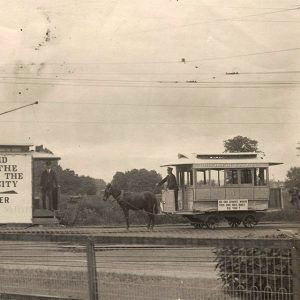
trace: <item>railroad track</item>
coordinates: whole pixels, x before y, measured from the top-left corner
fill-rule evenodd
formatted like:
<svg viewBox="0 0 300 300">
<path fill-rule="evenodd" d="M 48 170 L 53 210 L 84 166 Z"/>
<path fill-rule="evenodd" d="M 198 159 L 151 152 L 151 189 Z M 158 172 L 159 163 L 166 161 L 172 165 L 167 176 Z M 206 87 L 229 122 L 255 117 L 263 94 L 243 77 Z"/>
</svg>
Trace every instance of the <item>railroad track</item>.
<svg viewBox="0 0 300 300">
<path fill-rule="evenodd" d="M 157 235 L 179 235 L 188 233 L 192 235 L 201 235 L 201 233 L 207 233 L 209 232 L 215 236 L 218 232 L 237 233 L 251 233 L 276 230 L 276 231 L 293 230 L 295 231 L 300 230 L 300 223 L 261 223 L 253 228 L 249 229 L 243 227 L 233 228 L 221 224 L 216 230 L 202 229 L 196 229 L 189 225 L 161 225 L 155 227 L 154 231 L 148 231 L 145 226 L 132 226 L 129 231 L 125 230 L 124 227 L 102 226 L 89 226 L 67 227 L 59 225 L 55 226 L 36 226 L 30 227 L 22 226 L 4 226 L 0 227 L 0 235 L 7 234 L 42 235 L 100 235 L 104 234 L 105 235 L 109 234 L 118 235 L 146 234 Z"/>
</svg>

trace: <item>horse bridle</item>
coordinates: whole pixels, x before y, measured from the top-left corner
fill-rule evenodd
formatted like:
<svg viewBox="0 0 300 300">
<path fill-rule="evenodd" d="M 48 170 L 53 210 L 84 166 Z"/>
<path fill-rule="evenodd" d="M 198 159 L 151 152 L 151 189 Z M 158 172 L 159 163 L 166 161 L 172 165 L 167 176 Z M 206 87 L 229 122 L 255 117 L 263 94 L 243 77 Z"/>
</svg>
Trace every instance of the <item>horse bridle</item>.
<svg viewBox="0 0 300 300">
<path fill-rule="evenodd" d="M 124 196 L 124 190 L 121 190 L 120 194 L 116 197 L 112 194 L 112 187 L 111 183 L 108 187 L 107 185 L 107 193 L 110 195 L 106 198 L 107 200 L 109 196 L 113 196 L 113 199 L 114 197 L 117 202 L 118 200 L 118 202 L 123 200 Z"/>
</svg>

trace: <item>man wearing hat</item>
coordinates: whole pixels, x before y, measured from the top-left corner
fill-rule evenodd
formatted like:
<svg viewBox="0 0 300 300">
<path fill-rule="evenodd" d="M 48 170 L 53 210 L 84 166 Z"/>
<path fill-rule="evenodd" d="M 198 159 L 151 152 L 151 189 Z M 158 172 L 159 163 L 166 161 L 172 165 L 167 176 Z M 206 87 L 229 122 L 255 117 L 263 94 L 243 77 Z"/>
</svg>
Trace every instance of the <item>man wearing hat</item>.
<svg viewBox="0 0 300 300">
<path fill-rule="evenodd" d="M 290 198 L 290 200 L 291 204 L 295 206 L 297 210 L 300 210 L 300 197 L 299 190 L 295 185 L 293 188 L 289 190 Z"/>
<path fill-rule="evenodd" d="M 53 195 L 54 191 L 57 187 L 57 180 L 55 172 L 51 169 L 51 162 L 49 161 L 47 162 L 46 163 L 46 168 L 43 172 L 42 171 L 40 184 L 42 192 L 42 203 L 43 209 L 49 208 L 47 209 L 53 210 Z M 46 199 L 48 199 L 48 205 L 46 205 Z"/>
<path fill-rule="evenodd" d="M 162 181 L 157 184 L 157 186 L 161 186 L 162 185 L 166 182 L 167 182 L 167 189 L 172 190 L 174 190 L 175 205 L 175 209 L 177 212 L 178 208 L 178 186 L 177 181 L 175 176 L 172 172 L 173 168 L 169 167 L 167 169 L 168 174 Z"/>
</svg>

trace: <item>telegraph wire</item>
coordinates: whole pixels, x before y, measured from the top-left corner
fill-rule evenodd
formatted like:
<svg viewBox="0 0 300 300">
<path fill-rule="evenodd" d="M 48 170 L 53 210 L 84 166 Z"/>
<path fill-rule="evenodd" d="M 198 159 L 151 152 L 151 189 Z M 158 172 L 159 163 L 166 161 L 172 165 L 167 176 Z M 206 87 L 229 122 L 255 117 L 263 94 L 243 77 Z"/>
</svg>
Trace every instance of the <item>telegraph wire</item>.
<svg viewBox="0 0 300 300">
<path fill-rule="evenodd" d="M 191 60 L 185 59 L 183 63 L 181 60 L 159 61 L 132 62 L 68 62 L 70 63 L 64 62 L 60 63 L 54 62 L 50 62 L 46 64 L 49 65 L 58 65 L 62 66 L 69 65 L 133 65 L 146 64 L 144 65 L 151 64 L 180 64 L 192 62 L 218 60 L 236 58 L 243 57 L 261 55 L 277 53 L 284 52 L 296 51 L 300 50 L 300 47 L 293 47 L 295 48 L 290 48 L 274 50 L 247 53 L 243 54 L 239 54 L 227 56 L 217 57 L 208 57 L 200 59 L 195 59 Z M 33 66 L 33 64 L 31 63 L 3 63 L 0 65 L 13 65 L 20 66 L 29 65 Z"/>
<path fill-rule="evenodd" d="M 300 125 L 300 122 L 145 122 L 147 121 L 142 122 L 110 121 L 39 121 L 39 123 L 52 124 L 89 124 L 112 125 L 177 125 L 175 126 L 184 125 Z M 5 121 L 1 120 L 0 123 L 35 123 L 35 121 L 27 121 L 23 120 L 19 121 L 9 120 Z"/>
<path fill-rule="evenodd" d="M 54 81 L 54 82 L 61 81 L 76 81 L 99 82 L 106 82 L 129 83 L 147 83 L 170 84 L 226 84 L 259 84 L 257 85 L 266 84 L 274 84 L 283 85 L 288 84 L 286 85 L 300 84 L 300 81 L 233 81 L 235 82 L 229 81 L 218 81 L 188 80 L 183 81 L 181 80 L 133 80 L 127 79 L 129 80 L 119 79 L 106 79 L 84 78 L 67 78 L 45 77 L 22 77 L 16 76 L 12 77 L 8 76 L 0 76 L 0 79 L 9 79 L 32 80 L 48 80 L 49 82 Z M 235 73 L 231 75 L 236 75 Z"/>
<path fill-rule="evenodd" d="M 297 7 L 282 9 L 270 12 L 259 13 L 255 14 L 246 15 L 239 17 L 222 18 L 218 19 L 206 20 L 203 21 L 186 24 L 181 25 L 169 26 L 161 28 L 156 28 L 145 30 L 133 32 L 126 33 L 124 34 L 119 34 L 122 36 L 128 36 L 136 34 L 145 33 L 155 32 L 167 30 L 171 29 L 184 28 L 193 26 L 197 26 L 203 24 L 218 22 L 239 21 L 249 17 L 263 16 L 268 15 L 280 13 L 290 11 L 294 11 L 300 9 L 300 6 L 297 6 Z"/>
<path fill-rule="evenodd" d="M 119 88 L 146 88 L 169 89 L 264 89 L 271 88 L 275 89 L 290 88 L 299 88 L 300 85 L 296 84 L 292 84 L 276 85 L 272 84 L 256 85 L 245 84 L 237 85 L 218 85 L 220 86 L 214 85 L 203 85 L 199 84 L 197 85 L 193 84 L 179 85 L 176 84 L 172 86 L 170 85 L 148 85 L 126 84 L 121 85 L 119 84 L 85 84 L 79 83 L 75 84 L 69 83 L 47 82 L 18 82 L 0 81 L 0 84 L 21 85 L 26 85 L 49 86 L 61 86 L 84 87 L 91 87 L 114 88 L 118 87 Z"/>
<path fill-rule="evenodd" d="M 80 72 L 76 71 L 70 72 L 43 72 L 40 74 L 34 74 L 34 72 L 18 72 L 17 75 L 34 75 L 38 76 L 43 75 L 68 75 L 73 76 L 73 75 L 77 76 L 86 75 L 107 75 L 112 76 L 127 75 L 131 76 L 132 75 L 136 76 L 145 75 L 151 75 L 149 76 L 156 75 L 164 76 L 177 75 L 227 75 L 265 75 L 288 74 L 300 74 L 300 70 L 292 70 L 288 71 L 255 71 L 251 72 L 243 71 L 234 73 L 226 72 L 181 72 L 183 73 L 175 72 L 115 72 L 117 73 L 109 72 Z M 0 74 L 14 75 L 17 73 L 13 72 L 0 71 Z M 59 76 L 54 78 L 59 79 Z M 16 76 L 17 79 L 21 77 Z"/>
<path fill-rule="evenodd" d="M 296 51 L 300 50 L 300 47 L 295 47 L 297 48 L 292 48 L 276 50 L 264 51 L 260 52 L 256 52 L 245 54 L 236 55 L 219 57 L 210 58 L 206 58 L 195 60 L 189 60 L 186 62 L 195 62 L 211 60 L 229 59 L 233 58 L 244 57 L 260 55 L 275 53 L 292 51 Z"/>
<path fill-rule="evenodd" d="M 298 109 L 296 107 L 264 106 L 243 106 L 211 105 L 196 105 L 186 104 L 182 105 L 178 104 L 151 104 L 129 103 L 111 103 L 89 102 L 71 102 L 55 101 L 47 102 L 45 101 L 42 103 L 47 104 L 69 104 L 73 105 L 74 104 L 79 105 L 83 104 L 90 105 L 111 106 L 116 106 L 149 107 L 166 107 L 170 108 L 174 107 L 179 108 L 203 108 L 236 109 L 268 109 L 289 110 L 294 110 Z"/>
<path fill-rule="evenodd" d="M 51 104 L 81 105 L 87 105 L 110 106 L 114 106 L 119 107 L 117 106 L 140 107 L 156 107 L 179 108 L 205 108 L 228 109 L 267 109 L 274 110 L 272 109 L 279 110 L 297 110 L 297 107 L 283 106 L 244 106 L 222 105 L 202 105 L 194 104 L 196 105 L 190 104 L 154 104 L 132 103 L 107 103 L 99 102 L 67 101 L 69 102 L 63 101 L 44 101 L 39 104 L 53 105 Z M 0 101 L 0 103 L 12 103 L 8 101 Z M 13 103 L 22 103 L 22 101 L 14 101 Z"/>
</svg>

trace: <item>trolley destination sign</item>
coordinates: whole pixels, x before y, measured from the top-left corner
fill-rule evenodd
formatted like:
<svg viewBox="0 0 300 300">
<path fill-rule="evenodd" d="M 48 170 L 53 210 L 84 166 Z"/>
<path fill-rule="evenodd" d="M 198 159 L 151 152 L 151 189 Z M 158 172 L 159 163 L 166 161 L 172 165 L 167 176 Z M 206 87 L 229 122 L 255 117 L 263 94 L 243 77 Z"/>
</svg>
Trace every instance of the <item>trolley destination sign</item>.
<svg viewBox="0 0 300 300">
<path fill-rule="evenodd" d="M 248 199 L 227 199 L 225 200 L 221 199 L 223 200 L 218 200 L 218 211 L 233 211 L 244 210 L 248 210 Z"/>
</svg>

